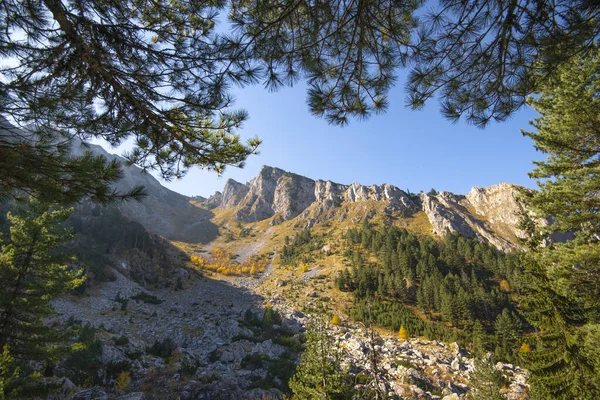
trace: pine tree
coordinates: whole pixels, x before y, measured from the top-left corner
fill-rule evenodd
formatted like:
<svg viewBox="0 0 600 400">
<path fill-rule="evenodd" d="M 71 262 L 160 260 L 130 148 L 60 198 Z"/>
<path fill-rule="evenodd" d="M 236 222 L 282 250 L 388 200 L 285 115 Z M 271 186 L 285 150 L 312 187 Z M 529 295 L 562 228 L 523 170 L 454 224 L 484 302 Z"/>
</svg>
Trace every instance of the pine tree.
<svg viewBox="0 0 600 400">
<path fill-rule="evenodd" d="M 13 382 L 15 382 L 18 378 L 19 372 L 19 368 L 15 365 L 14 358 L 10 354 L 8 348 L 8 344 L 3 347 L 2 353 L 0 353 L 0 400 L 5 400 L 7 393 L 12 392 L 12 394 L 16 394 L 16 390 L 12 386 Z"/>
<path fill-rule="evenodd" d="M 475 320 L 473 324 L 471 337 L 471 341 L 473 346 L 473 352 L 478 355 L 482 355 L 485 351 L 487 345 L 486 334 L 482 324 L 480 320 Z"/>
<path fill-rule="evenodd" d="M 600 128 L 598 117 L 600 113 L 600 53 L 596 47 L 587 54 L 575 57 L 540 87 L 540 95 L 528 101 L 541 116 L 531 122 L 536 131 L 522 133 L 532 139 L 536 148 L 548 155 L 546 159 L 535 163 L 536 169 L 529 175 L 538 180 L 539 192 L 525 192 L 525 197 L 534 211 L 534 215 L 525 217 L 522 225 L 529 231 L 531 250 L 524 259 L 525 271 L 521 278 L 524 297 L 522 308 L 527 319 L 538 331 L 534 338 L 532 352 L 522 355 L 530 371 L 533 393 L 540 398 L 575 399 L 600 397 L 600 363 L 597 354 L 600 340 L 600 221 L 598 187 L 600 187 L 599 146 Z M 571 238 L 562 243 L 554 243 L 544 246 L 553 231 L 565 233 Z M 554 222 L 549 226 L 540 226 L 535 219 L 548 217 Z"/>
<path fill-rule="evenodd" d="M 506 379 L 503 377 L 502 372 L 496 369 L 494 364 L 491 359 L 491 355 L 484 356 L 486 357 L 476 359 L 474 364 L 475 370 L 470 377 L 471 388 L 468 393 L 469 393 L 468 398 L 474 400 L 502 400 L 506 398 L 501 394 L 500 389 L 507 384 Z"/>
<path fill-rule="evenodd" d="M 324 320 L 318 316 L 314 316 L 307 328 L 305 349 L 301 356 L 301 361 L 289 383 L 290 388 L 294 394 L 294 398 L 301 400 L 322 399 L 340 400 L 350 398 L 353 387 L 348 375 L 341 365 L 342 350 L 328 331 Z"/>
<path fill-rule="evenodd" d="M 7 346 L 11 356 L 17 361 L 30 360 L 41 360 L 49 356 L 53 344 L 60 343 L 57 331 L 43 322 L 53 311 L 48 301 L 79 285 L 83 280 L 76 271 L 71 270 L 67 264 L 71 258 L 56 252 L 58 246 L 73 238 L 73 233 L 59 226 L 72 214 L 72 209 L 51 208 L 31 199 L 27 209 L 23 208 L 16 214 L 8 213 L 7 217 L 11 224 L 9 238 L 3 243 L 0 255 L 0 348 Z"/>
<path fill-rule="evenodd" d="M 521 334 L 521 323 L 517 316 L 511 311 L 506 308 L 504 308 L 501 314 L 498 315 L 494 325 L 496 333 L 497 357 L 503 359 L 510 359 L 515 351 L 515 346 Z"/>
</svg>

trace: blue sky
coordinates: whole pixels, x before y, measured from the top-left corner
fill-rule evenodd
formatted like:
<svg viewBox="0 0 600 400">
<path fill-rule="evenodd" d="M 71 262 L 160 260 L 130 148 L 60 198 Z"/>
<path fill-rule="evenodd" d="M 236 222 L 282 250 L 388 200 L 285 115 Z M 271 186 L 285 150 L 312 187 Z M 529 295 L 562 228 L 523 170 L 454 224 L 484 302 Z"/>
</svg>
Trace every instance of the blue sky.
<svg viewBox="0 0 600 400">
<path fill-rule="evenodd" d="M 543 156 L 534 150 L 531 141 L 521 135 L 520 128 L 529 128 L 528 121 L 536 115 L 530 108 L 524 108 L 505 123 L 493 123 L 483 130 L 462 122 L 453 124 L 441 116 L 437 101 L 431 101 L 422 111 L 412 111 L 404 106 L 403 73 L 396 87 L 390 94 L 389 109 L 385 114 L 375 115 L 365 121 L 353 120 L 348 127 L 329 126 L 325 120 L 310 115 L 306 102 L 306 86 L 300 85 L 275 92 L 269 92 L 259 85 L 235 90 L 236 106 L 247 110 L 251 116 L 240 132 L 241 138 L 260 137 L 263 141 L 259 155 L 250 156 L 244 169 L 228 168 L 220 178 L 214 173 L 193 168 L 183 179 L 162 184 L 182 194 L 207 196 L 222 188 L 228 177 L 244 183 L 256 176 L 262 165 L 274 166 L 315 179 L 327 179 L 340 183 L 382 184 L 389 183 L 411 192 L 427 191 L 432 188 L 465 194 L 474 186 L 486 186 L 502 182 L 508 182 L 535 188 L 535 184 L 526 174 L 533 168 L 532 161 Z M 107 148 L 110 152 L 121 153 L 122 149 Z"/>
</svg>

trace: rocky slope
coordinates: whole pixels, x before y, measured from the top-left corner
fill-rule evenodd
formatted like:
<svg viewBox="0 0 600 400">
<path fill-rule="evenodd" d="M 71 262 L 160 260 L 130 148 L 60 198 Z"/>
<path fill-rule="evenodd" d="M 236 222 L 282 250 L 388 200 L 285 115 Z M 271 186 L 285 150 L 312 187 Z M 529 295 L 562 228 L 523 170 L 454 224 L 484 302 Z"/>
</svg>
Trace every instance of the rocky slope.
<svg viewBox="0 0 600 400">
<path fill-rule="evenodd" d="M 268 323 L 266 319 L 265 298 L 247 291 L 244 286 L 238 287 L 210 279 L 202 278 L 180 269 L 185 282 L 180 290 L 147 290 L 117 273 L 117 279 L 91 292 L 84 298 L 68 297 L 55 301 L 54 306 L 60 314 L 58 320 L 65 324 L 74 319 L 82 324 L 90 323 L 98 329 L 96 336 L 101 344 L 96 356 L 103 372 L 107 373 L 121 365 L 128 365 L 132 374 L 127 390 L 138 399 L 283 399 L 282 387 L 286 369 L 298 362 L 299 339 L 311 317 L 300 311 L 282 296 L 274 296 L 267 300 L 282 317 Z M 372 352 L 377 354 L 377 372 L 379 388 L 390 399 L 436 399 L 452 400 L 466 397 L 470 389 L 470 376 L 475 371 L 472 356 L 455 343 L 449 344 L 418 338 L 402 341 L 394 337 L 374 336 L 358 324 L 346 320 L 339 326 L 329 326 L 329 332 L 344 352 L 344 362 L 358 382 L 374 370 Z M 496 367 L 505 375 L 510 384 L 505 389 L 506 400 L 527 399 L 527 372 L 509 364 L 498 363 Z M 116 392 L 105 388 L 115 386 L 114 377 L 106 382 L 104 388 L 88 389 L 70 398 L 121 399 Z M 175 357 L 153 354 L 152 345 L 172 339 Z M 63 387 L 75 391 L 77 386 L 66 380 Z M 354 388 L 359 392 L 367 388 L 363 382 Z M 84 397 L 93 392 L 95 397 Z"/>
<path fill-rule="evenodd" d="M 208 210 L 192 206 L 188 197 L 163 187 L 157 179 L 137 166 L 127 166 L 124 159 L 116 155 L 108 153 L 100 146 L 80 143 L 73 146 L 73 152 L 76 156 L 87 150 L 97 155 L 101 155 L 111 160 L 117 158 L 123 165 L 123 178 L 114 186 L 118 189 L 125 191 L 137 186 L 144 186 L 148 196 L 140 202 L 132 201 L 124 202 L 118 205 L 121 212 L 128 217 L 141 224 L 147 229 L 168 239 L 182 241 L 198 243 L 206 243 L 214 239 L 218 234 L 218 229 L 210 220 L 213 214 Z"/>
<path fill-rule="evenodd" d="M 244 222 L 255 222 L 271 218 L 271 223 L 275 224 L 298 217 L 313 221 L 315 215 L 319 216 L 334 208 L 349 204 L 365 203 L 369 201 L 379 202 L 385 205 L 384 212 L 389 215 L 404 217 L 421 211 L 425 213 L 431 225 L 431 232 L 437 235 L 443 235 L 447 232 L 457 232 L 465 236 L 476 238 L 489 243 L 504 251 L 512 250 L 518 247 L 517 238 L 523 235 L 518 227 L 521 212 L 523 208 L 518 199 L 519 187 L 505 183 L 483 188 L 473 188 L 466 196 L 454 194 L 446 191 L 415 196 L 389 184 L 366 186 L 355 183 L 347 185 L 321 180 L 314 180 L 276 168 L 263 166 L 259 174 L 248 185 L 228 180 L 222 193 L 218 192 L 209 199 L 211 205 L 225 209 L 235 209 L 235 219 Z"/>
</svg>

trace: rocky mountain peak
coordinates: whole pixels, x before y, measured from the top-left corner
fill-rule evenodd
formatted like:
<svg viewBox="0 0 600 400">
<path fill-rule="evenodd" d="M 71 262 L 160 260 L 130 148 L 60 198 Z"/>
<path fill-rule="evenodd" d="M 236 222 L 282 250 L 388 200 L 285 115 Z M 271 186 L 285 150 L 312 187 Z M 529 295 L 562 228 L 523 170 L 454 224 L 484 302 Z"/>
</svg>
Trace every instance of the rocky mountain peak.
<svg viewBox="0 0 600 400">
<path fill-rule="evenodd" d="M 240 183 L 232 179 L 228 179 L 225 184 L 221 198 L 220 203 L 221 208 L 227 209 L 232 208 L 238 205 L 248 193 L 249 189 L 248 185 Z"/>
<path fill-rule="evenodd" d="M 429 193 L 422 193 L 417 198 L 390 184 L 372 185 L 362 185 L 357 182 L 347 185 L 333 182 L 329 180 L 315 180 L 274 167 L 263 166 L 257 176 L 248 184 L 243 184 L 230 179 L 226 183 L 222 194 L 218 192 L 208 200 L 224 209 L 235 208 L 235 219 L 244 222 L 253 222 L 275 217 L 271 223 L 276 223 L 294 218 L 320 215 L 344 203 L 375 202 L 385 202 L 385 213 L 401 212 L 401 216 L 408 216 L 421 211 L 426 215 L 431 225 L 432 233 L 442 236 L 449 232 L 456 232 L 464 236 L 475 238 L 492 244 L 501 250 L 508 251 L 517 248 L 517 238 L 522 235 L 518 228 L 522 207 L 518 199 L 520 187 L 505 183 L 482 188 L 474 187 L 466 196 L 444 191 Z"/>
<path fill-rule="evenodd" d="M 269 218 L 278 213 L 286 220 L 295 217 L 315 200 L 315 182 L 311 179 L 276 168 L 268 166 L 263 166 L 258 176 L 251 181 L 247 193 L 240 203 L 240 207 L 235 215 L 238 220 L 247 222 L 263 220 Z"/>
</svg>

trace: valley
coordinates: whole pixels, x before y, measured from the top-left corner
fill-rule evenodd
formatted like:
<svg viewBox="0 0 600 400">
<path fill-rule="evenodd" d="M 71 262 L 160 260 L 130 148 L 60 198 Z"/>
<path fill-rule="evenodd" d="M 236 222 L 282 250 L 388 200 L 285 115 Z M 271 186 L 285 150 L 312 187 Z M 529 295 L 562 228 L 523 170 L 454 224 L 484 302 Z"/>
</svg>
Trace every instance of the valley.
<svg viewBox="0 0 600 400">
<path fill-rule="evenodd" d="M 301 360 L 305 334 L 315 318 L 326 321 L 326 341 L 344 355 L 340 361 L 356 396 L 413 399 L 460 399 L 478 392 L 471 383 L 476 370 L 476 356 L 488 361 L 501 381 L 500 389 L 507 399 L 527 399 L 527 372 L 515 365 L 519 343 L 509 342 L 510 353 L 473 343 L 472 323 L 480 317 L 486 343 L 496 335 L 493 323 L 503 306 L 494 306 L 486 316 L 449 317 L 438 303 L 427 306 L 416 300 L 430 272 L 417 272 L 419 247 L 448 248 L 447 234 L 462 248 L 457 265 L 441 252 L 436 261 L 445 275 L 465 268 L 486 296 L 491 289 L 508 306 L 514 293 L 501 291 L 496 273 L 488 271 L 477 254 L 494 254 L 494 266 L 505 252 L 519 250 L 519 188 L 507 184 L 474 189 L 465 196 L 444 192 L 410 194 L 390 185 L 373 186 L 345 185 L 306 178 L 271 167 L 264 167 L 248 185 L 229 180 L 222 191 L 208 198 L 189 199 L 161 187 L 149 174 L 127 168 L 127 184 L 142 184 L 152 189 L 146 201 L 118 206 L 121 215 L 144 226 L 151 234 L 161 235 L 169 246 L 142 262 L 150 265 L 160 258 L 164 265 L 154 267 L 158 277 L 151 280 L 148 266 L 140 273 L 132 274 L 130 254 L 115 253 L 110 258 L 111 278 L 88 285 L 83 293 L 54 300 L 57 322 L 80 333 L 76 343 L 83 343 L 80 358 L 94 360 L 93 369 L 59 382 L 61 387 L 55 398 L 98 399 L 282 399 L 290 394 L 289 381 Z M 364 242 L 365 228 L 372 237 L 389 233 L 414 240 L 415 259 L 403 267 L 388 265 L 373 242 Z M 369 268 L 385 280 L 384 268 L 393 268 L 390 277 L 403 273 L 402 283 L 388 290 L 374 278 L 366 292 L 359 295 L 338 280 Z M 383 307 L 395 304 L 404 307 L 395 323 L 384 323 Z M 399 325 L 408 329 L 408 338 L 398 337 Z M 337 324 L 328 323 L 334 315 L 341 320 Z M 69 377 L 69 361 L 62 372 Z M 357 317 L 368 310 L 369 318 Z"/>
</svg>

